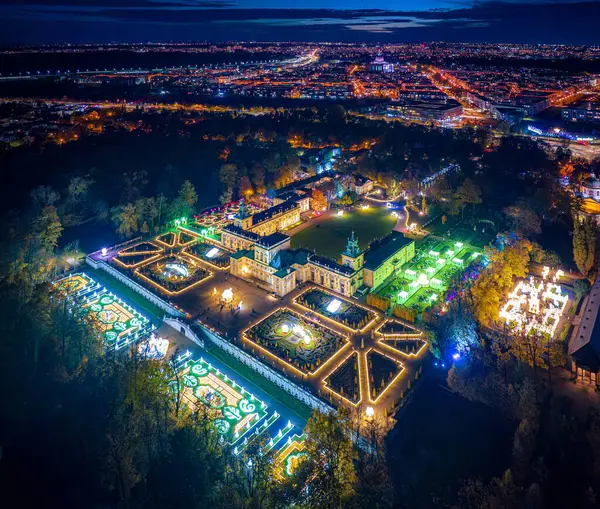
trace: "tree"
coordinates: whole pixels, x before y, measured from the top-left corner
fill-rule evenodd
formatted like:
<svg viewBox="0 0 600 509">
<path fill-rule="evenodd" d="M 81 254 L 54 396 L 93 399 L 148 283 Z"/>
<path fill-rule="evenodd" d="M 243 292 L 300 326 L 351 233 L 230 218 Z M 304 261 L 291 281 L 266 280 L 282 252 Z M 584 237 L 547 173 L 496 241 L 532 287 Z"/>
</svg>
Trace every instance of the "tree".
<svg viewBox="0 0 600 509">
<path fill-rule="evenodd" d="M 41 210 L 47 206 L 55 206 L 60 199 L 60 194 L 53 189 L 52 187 L 48 186 L 39 186 L 31 191 L 30 196 L 31 194 L 32 203 L 35 211 L 37 212 Z"/>
<path fill-rule="evenodd" d="M 255 163 L 252 167 L 251 172 L 250 170 L 251 178 L 252 182 L 257 192 L 262 193 L 264 192 L 265 182 L 265 170 L 263 166 L 259 163 Z"/>
<path fill-rule="evenodd" d="M 311 206 L 313 210 L 320 212 L 327 210 L 327 201 L 325 197 L 321 191 L 317 189 L 313 189 L 311 193 Z"/>
<path fill-rule="evenodd" d="M 241 176 L 239 183 L 239 191 L 240 197 L 244 198 L 248 198 L 252 196 L 254 192 L 251 182 L 248 176 Z"/>
<path fill-rule="evenodd" d="M 228 189 L 233 189 L 237 183 L 238 179 L 238 169 L 236 164 L 229 163 L 221 165 L 219 172 L 219 180 L 223 188 Z"/>
<path fill-rule="evenodd" d="M 520 331 L 513 335 L 513 341 L 512 352 L 515 357 L 532 368 L 536 375 L 538 367 L 545 367 L 544 355 L 547 348 L 547 338 L 537 331 L 532 330 L 528 332 Z"/>
<path fill-rule="evenodd" d="M 585 277 L 587 277 L 595 262 L 596 238 L 596 226 L 593 219 L 589 217 L 585 217 L 582 221 L 574 220 L 573 247 L 574 259 L 581 274 Z"/>
<path fill-rule="evenodd" d="M 520 234 L 526 237 L 541 234 L 541 220 L 532 208 L 531 209 L 524 201 L 520 201 L 516 204 L 507 208 L 505 212 L 507 216 L 511 219 L 514 230 Z"/>
<path fill-rule="evenodd" d="M 310 489 L 305 494 L 308 507 L 318 507 L 324 509 L 338 509 L 351 500 L 355 492 L 356 474 L 354 465 L 355 453 L 350 436 L 350 418 L 347 411 L 341 410 L 337 413 L 324 414 L 316 410 L 306 424 L 306 432 L 308 436 L 306 448 L 307 456 L 307 467 L 301 471 L 307 481 L 310 481 Z"/>
<path fill-rule="evenodd" d="M 130 238 L 139 231 L 139 226 L 140 216 L 135 204 L 131 203 L 123 206 L 114 207 L 111 211 L 113 221 L 117 228 L 117 232 L 121 237 Z"/>
<path fill-rule="evenodd" d="M 469 204 L 473 206 L 482 203 L 481 194 L 481 188 L 474 183 L 471 179 L 467 178 L 458 188 L 454 194 L 454 199 L 457 201 L 459 209 L 464 212 L 465 206 Z"/>
<path fill-rule="evenodd" d="M 63 230 L 63 227 L 58 216 L 56 207 L 50 205 L 44 207 L 34 222 L 34 232 L 42 247 L 51 252 L 57 245 Z"/>
<path fill-rule="evenodd" d="M 198 197 L 194 185 L 187 179 L 182 185 L 179 191 L 178 195 L 181 200 L 185 203 L 190 211 L 190 214 L 187 214 L 186 216 L 191 214 L 198 200 Z"/>
</svg>

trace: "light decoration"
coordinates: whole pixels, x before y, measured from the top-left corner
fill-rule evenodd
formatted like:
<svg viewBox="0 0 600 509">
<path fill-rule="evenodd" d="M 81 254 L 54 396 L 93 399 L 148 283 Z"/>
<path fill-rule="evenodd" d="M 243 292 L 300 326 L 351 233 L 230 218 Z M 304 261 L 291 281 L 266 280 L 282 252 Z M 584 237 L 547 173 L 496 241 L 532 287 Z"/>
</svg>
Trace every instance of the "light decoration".
<svg viewBox="0 0 600 509">
<path fill-rule="evenodd" d="M 373 418 L 374 414 L 374 410 L 372 406 L 368 406 L 365 411 L 365 416 L 366 414 L 367 419 L 371 420 Z"/>
<path fill-rule="evenodd" d="M 461 248 L 462 248 L 464 244 L 462 243 L 464 242 L 457 242 L 456 241 L 455 246 L 460 249 Z"/>
<path fill-rule="evenodd" d="M 181 374 L 181 380 L 184 398 L 192 408 L 199 401 L 213 411 L 213 424 L 218 434 L 222 436 L 231 445 L 236 445 L 239 451 L 243 448 L 251 434 L 263 429 L 257 425 L 267 414 L 267 405 L 243 388 L 202 358 L 196 361 L 187 360 L 182 367 Z M 278 413 L 274 413 L 269 420 L 278 417 Z M 177 383 L 174 379 L 172 383 Z"/>
<path fill-rule="evenodd" d="M 149 319 L 130 306 L 86 274 L 77 272 L 55 282 L 54 286 L 66 293 L 72 306 L 79 309 L 88 314 L 97 324 L 103 335 L 106 348 L 117 350 L 128 346 L 144 338 L 156 328 Z"/>
<path fill-rule="evenodd" d="M 239 334 L 242 340 L 248 343 L 258 350 L 263 354 L 265 354 L 272 360 L 289 369 L 295 374 L 303 378 L 306 376 L 311 377 L 316 376 L 339 355 L 349 347 L 350 343 L 347 336 L 340 333 L 328 327 L 308 316 L 301 316 L 296 312 L 287 307 L 278 307 L 266 316 L 260 318 L 251 324 Z M 317 366 L 315 370 L 308 373 L 304 372 L 294 365 L 280 357 L 272 351 L 256 343 L 250 336 L 250 331 L 255 327 L 270 319 L 274 315 L 281 312 L 286 312 L 290 314 L 295 318 L 302 320 L 313 326 L 327 330 L 327 333 L 342 337 L 343 342 L 342 346 L 328 358 L 325 358 L 321 364 Z"/>
<path fill-rule="evenodd" d="M 533 331 L 547 335 L 549 339 L 553 339 L 569 299 L 568 295 L 562 292 L 560 285 L 546 280 L 550 274 L 550 270 L 541 272 L 545 279 L 539 280 L 532 276 L 527 280 L 520 281 L 508 296 L 508 300 L 499 313 L 500 318 L 513 325 L 517 331 L 524 331 L 527 335 Z M 553 278 L 557 278 L 558 269 Z"/>
<path fill-rule="evenodd" d="M 414 270 L 410 269 L 406 269 L 405 272 L 406 275 L 411 276 L 416 276 L 416 272 Z"/>
<path fill-rule="evenodd" d="M 398 218 L 399 216 L 397 212 L 395 211 L 394 210 L 391 214 L 392 217 Z"/>
<path fill-rule="evenodd" d="M 406 300 L 409 294 L 405 291 L 404 290 L 398 293 L 399 297 L 403 300 Z"/>
<path fill-rule="evenodd" d="M 448 258 L 452 258 L 454 256 L 455 252 L 456 251 L 450 250 L 449 249 L 446 253 L 446 257 Z"/>
<path fill-rule="evenodd" d="M 284 324 L 281 326 L 281 330 L 284 334 L 288 334 L 290 330 L 289 326 L 286 324 Z"/>
<path fill-rule="evenodd" d="M 370 208 L 370 205 L 366 204 L 363 204 L 361 207 L 362 210 L 366 210 Z"/>
<path fill-rule="evenodd" d="M 426 273 L 431 274 L 435 273 L 436 271 L 436 269 L 432 267 L 429 267 L 426 269 Z"/>
<path fill-rule="evenodd" d="M 437 261 L 436 259 L 436 264 L 440 265 L 441 266 L 445 265 L 446 262 L 447 261 L 441 258 L 440 257 Z"/>
<path fill-rule="evenodd" d="M 226 289 L 222 292 L 222 300 L 225 302 L 232 302 L 233 298 L 233 291 L 231 287 Z"/>
<path fill-rule="evenodd" d="M 425 286 L 429 284 L 429 281 L 426 275 L 427 274 L 420 274 L 419 278 L 417 280 L 417 284 L 421 286 Z"/>
<path fill-rule="evenodd" d="M 332 299 L 327 306 L 327 311 L 331 313 L 336 313 L 339 309 L 342 303 L 339 299 Z"/>
<path fill-rule="evenodd" d="M 344 211 L 342 210 L 340 210 L 337 212 L 337 216 L 340 217 L 344 216 Z"/>
<path fill-rule="evenodd" d="M 319 308 L 313 309 L 307 307 L 303 304 L 302 299 L 303 295 L 316 289 L 323 294 L 329 295 L 333 297 L 333 294 L 325 291 L 319 287 L 313 285 L 297 296 L 293 301 L 299 307 L 309 312 L 317 314 L 321 318 L 338 326 L 352 332 L 365 332 L 379 317 L 379 313 L 366 307 L 362 306 L 355 301 L 346 299 L 339 297 L 334 298 L 347 304 L 347 306 L 360 308 L 370 314 L 371 318 L 359 329 L 355 328 L 348 324 L 342 322 L 323 313 L 319 312 Z M 337 311 L 331 311 L 327 310 L 333 314 Z M 346 308 L 347 311 L 350 308 Z"/>
<path fill-rule="evenodd" d="M 101 249 L 101 255 L 104 257 L 106 257 L 108 253 L 107 247 L 106 249 L 105 247 Z"/>
<path fill-rule="evenodd" d="M 430 249 L 429 254 L 430 256 L 436 258 L 438 258 L 440 254 L 441 253 L 431 250 Z"/>
<path fill-rule="evenodd" d="M 206 256 L 209 258 L 214 258 L 220 251 L 218 248 L 214 247 L 213 247 L 206 252 Z"/>
<path fill-rule="evenodd" d="M 169 341 L 166 339 L 157 336 L 153 333 L 148 340 L 143 342 L 139 344 L 138 348 L 138 352 L 144 357 L 152 359 L 161 359 L 165 357 L 167 353 L 169 346 Z"/>
<path fill-rule="evenodd" d="M 438 299 L 438 295 L 436 294 L 432 294 L 430 297 L 430 301 L 432 301 L 432 302 L 437 300 Z"/>
</svg>

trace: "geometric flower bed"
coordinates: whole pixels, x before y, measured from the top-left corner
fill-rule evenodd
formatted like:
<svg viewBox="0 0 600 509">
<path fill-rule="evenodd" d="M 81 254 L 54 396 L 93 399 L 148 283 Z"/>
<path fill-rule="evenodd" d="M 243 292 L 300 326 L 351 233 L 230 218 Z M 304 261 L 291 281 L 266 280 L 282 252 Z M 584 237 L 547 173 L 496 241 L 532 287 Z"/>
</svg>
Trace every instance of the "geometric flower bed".
<svg viewBox="0 0 600 509">
<path fill-rule="evenodd" d="M 167 248 L 172 248 L 176 246 L 177 242 L 177 237 L 176 233 L 170 231 L 159 235 L 155 239 L 155 241 Z"/>
<path fill-rule="evenodd" d="M 358 362 L 358 352 L 352 352 L 323 382 L 326 387 L 340 397 L 344 398 L 353 405 L 357 405 L 360 401 L 359 373 Z"/>
<path fill-rule="evenodd" d="M 404 323 L 394 319 L 387 319 L 384 323 L 375 330 L 375 335 L 380 338 L 378 342 L 407 356 L 414 355 L 418 355 L 427 344 L 424 333 L 415 327 Z"/>
<path fill-rule="evenodd" d="M 411 326 L 397 320 L 391 319 L 387 319 L 380 327 L 375 330 L 375 334 L 388 338 L 401 338 L 405 339 L 410 338 L 418 338 L 424 335 L 422 331 L 413 326 Z"/>
<path fill-rule="evenodd" d="M 131 269 L 141 265 L 152 260 L 157 259 L 162 255 L 163 248 L 151 242 L 144 241 L 119 251 L 117 253 L 112 260 L 122 267 Z"/>
<path fill-rule="evenodd" d="M 419 354 L 423 348 L 427 345 L 426 341 L 419 339 L 384 339 L 379 339 L 379 343 L 383 344 L 403 354 L 408 356 L 412 355 L 415 356 Z"/>
<path fill-rule="evenodd" d="M 166 294 L 171 295 L 175 295 L 188 290 L 210 276 L 211 272 L 202 268 L 193 261 L 180 255 L 165 256 L 135 270 L 134 275 Z"/>
<path fill-rule="evenodd" d="M 222 269 L 228 267 L 230 263 L 230 253 L 222 248 L 219 248 L 212 244 L 206 243 L 200 241 L 182 251 L 184 253 L 192 258 L 202 260 L 204 262 Z"/>
<path fill-rule="evenodd" d="M 313 288 L 306 291 L 294 299 L 294 302 L 308 309 L 325 318 L 354 331 L 362 330 L 371 322 L 376 318 L 376 314 L 370 310 L 339 297 L 317 288 Z"/>
<path fill-rule="evenodd" d="M 289 438 L 287 442 L 278 452 L 275 457 L 274 463 L 275 467 L 274 474 L 276 479 L 282 482 L 287 478 L 293 476 L 300 463 L 307 457 L 307 453 L 305 451 L 305 446 L 307 437 L 304 433 L 303 435 L 295 435 Z"/>
<path fill-rule="evenodd" d="M 404 368 L 397 361 L 374 350 L 370 350 L 366 356 L 369 375 L 369 390 L 373 403 L 377 400 L 401 373 Z"/>
<path fill-rule="evenodd" d="M 204 360 L 200 360 L 187 362 L 181 378 L 185 397 L 193 408 L 198 400 L 212 412 L 213 423 L 217 431 L 230 445 L 234 445 L 255 431 L 256 426 L 267 414 L 267 405 L 255 397 Z"/>
<path fill-rule="evenodd" d="M 68 276 L 55 282 L 54 284 L 57 289 L 66 293 L 70 295 L 75 294 L 84 290 L 88 288 L 95 283 L 87 274 L 83 273 L 78 273 L 74 274 L 71 274 Z"/>
<path fill-rule="evenodd" d="M 243 332 L 242 337 L 261 351 L 276 359 L 299 374 L 313 375 L 342 348 L 347 344 L 347 338 L 330 329 L 286 308 L 280 308 Z"/>
<path fill-rule="evenodd" d="M 79 272 L 55 282 L 57 288 L 65 290 L 74 301 L 78 311 L 88 314 L 92 317 L 104 334 L 104 340 L 106 346 L 117 350 L 143 338 L 149 334 L 154 328 L 150 320 L 118 298 L 87 275 Z"/>
</svg>

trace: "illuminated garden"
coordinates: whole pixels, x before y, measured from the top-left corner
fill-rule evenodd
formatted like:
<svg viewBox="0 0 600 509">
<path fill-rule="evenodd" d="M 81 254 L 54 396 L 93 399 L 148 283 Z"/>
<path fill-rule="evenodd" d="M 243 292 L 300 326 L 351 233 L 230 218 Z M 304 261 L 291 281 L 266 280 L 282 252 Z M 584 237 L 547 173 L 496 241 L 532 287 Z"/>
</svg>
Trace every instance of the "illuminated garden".
<svg viewBox="0 0 600 509">
<path fill-rule="evenodd" d="M 186 291 L 200 283 L 211 275 L 211 272 L 205 269 L 193 260 L 183 255 L 173 255 L 161 258 L 136 269 L 134 275 L 155 288 L 168 295 L 175 295 Z"/>
<path fill-rule="evenodd" d="M 375 334 L 379 339 L 379 343 L 400 353 L 407 356 L 415 356 L 421 353 L 427 345 L 424 333 L 414 327 L 397 320 L 388 319 L 379 327 L 375 330 Z"/>
<path fill-rule="evenodd" d="M 199 401 L 213 412 L 213 423 L 217 431 L 231 446 L 243 442 L 260 427 L 262 431 L 269 426 L 269 420 L 264 421 L 262 429 L 259 425 L 268 414 L 267 405 L 258 399 L 203 359 L 186 362 L 181 378 L 184 389 L 185 398 L 192 407 Z M 275 413 L 271 416 L 276 420 L 278 415 Z"/>
<path fill-rule="evenodd" d="M 358 358 L 358 352 L 352 352 L 324 381 L 324 384 L 327 388 L 338 396 L 345 399 L 350 403 L 356 405 L 361 401 Z"/>
<path fill-rule="evenodd" d="M 155 243 L 148 241 L 143 241 L 118 251 L 112 260 L 119 266 L 128 269 L 132 269 L 159 258 L 162 256 L 163 251 L 163 247 Z"/>
<path fill-rule="evenodd" d="M 369 392 L 372 401 L 376 401 L 388 388 L 402 372 L 404 368 L 399 362 L 384 354 L 375 350 L 371 350 L 367 352 L 366 357 L 369 373 Z"/>
<path fill-rule="evenodd" d="M 318 315 L 344 326 L 354 331 L 362 330 L 375 320 L 377 316 L 374 312 L 357 304 L 323 290 L 317 288 L 313 288 L 306 291 L 297 297 L 294 302 L 314 312 Z"/>
<path fill-rule="evenodd" d="M 470 266 L 481 258 L 482 254 L 480 250 L 465 242 L 459 241 L 437 241 L 428 239 L 419 248 L 414 258 L 400 268 L 395 279 L 378 289 L 376 293 L 390 299 L 392 303 L 400 304 L 413 309 L 420 313 L 437 303 L 443 302 L 446 293 L 453 279 L 467 273 Z"/>
<path fill-rule="evenodd" d="M 280 449 L 275 457 L 275 475 L 279 481 L 283 481 L 287 478 L 293 476 L 297 468 L 306 457 L 305 447 L 307 437 L 305 433 L 301 435 L 295 435 L 289 438 L 284 446 Z"/>
<path fill-rule="evenodd" d="M 198 260 L 200 260 L 213 266 L 219 269 L 226 269 L 229 265 L 230 253 L 221 247 L 217 247 L 213 244 L 199 241 L 184 249 L 183 253 L 192 258 Z"/>
<path fill-rule="evenodd" d="M 55 284 L 59 291 L 64 291 L 73 302 L 79 312 L 90 315 L 102 331 L 106 347 L 117 350 L 127 346 L 147 336 L 154 328 L 149 319 L 127 304 L 118 297 L 84 273 L 76 273 L 59 280 Z"/>
<path fill-rule="evenodd" d="M 244 340 L 260 350 L 301 375 L 313 375 L 341 349 L 347 344 L 347 338 L 336 332 L 287 308 L 277 310 L 243 332 Z"/>
<path fill-rule="evenodd" d="M 554 338 L 570 297 L 558 282 L 564 274 L 562 270 L 558 270 L 551 276 L 549 267 L 544 267 L 541 279 L 531 276 L 527 279 L 519 281 L 513 290 L 508 296 L 508 299 L 498 315 L 514 330 L 528 335 L 532 333 L 539 333 L 549 339 Z"/>
</svg>

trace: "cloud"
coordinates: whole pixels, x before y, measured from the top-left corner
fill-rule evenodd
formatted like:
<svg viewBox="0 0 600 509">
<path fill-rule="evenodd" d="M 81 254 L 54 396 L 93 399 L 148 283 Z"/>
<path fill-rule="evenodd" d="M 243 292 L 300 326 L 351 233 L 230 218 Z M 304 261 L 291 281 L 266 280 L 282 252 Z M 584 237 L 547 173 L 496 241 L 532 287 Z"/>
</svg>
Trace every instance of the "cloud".
<svg viewBox="0 0 600 509">
<path fill-rule="evenodd" d="M 79 23 L 79 30 L 86 26 L 93 27 L 95 38 L 108 37 L 99 33 L 104 25 L 112 40 L 131 40 L 132 34 L 151 41 L 170 33 L 169 39 L 199 39 L 311 40 L 358 40 L 362 37 L 381 36 L 384 41 L 395 40 L 474 40 L 532 42 L 600 43 L 596 22 L 600 17 L 600 2 L 585 2 L 574 0 L 487 0 L 475 2 L 464 0 L 440 0 L 436 3 L 446 8 L 403 10 L 389 8 L 396 3 L 389 0 L 372 0 L 372 4 L 388 8 L 348 9 L 346 5 L 358 5 L 358 0 L 313 0 L 310 5 L 321 3 L 329 8 L 264 8 L 271 0 L 5 0 L 0 10 L 0 33 L 5 25 L 14 32 L 17 25 L 11 26 L 11 20 L 18 20 L 21 27 L 33 32 L 28 26 L 49 23 Z M 414 0 L 415 7 L 423 4 Z M 280 5 L 282 0 L 272 0 Z"/>
</svg>

